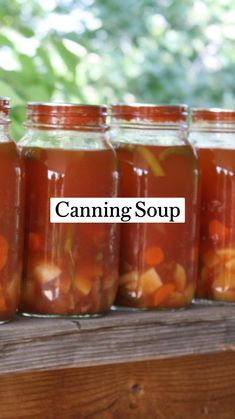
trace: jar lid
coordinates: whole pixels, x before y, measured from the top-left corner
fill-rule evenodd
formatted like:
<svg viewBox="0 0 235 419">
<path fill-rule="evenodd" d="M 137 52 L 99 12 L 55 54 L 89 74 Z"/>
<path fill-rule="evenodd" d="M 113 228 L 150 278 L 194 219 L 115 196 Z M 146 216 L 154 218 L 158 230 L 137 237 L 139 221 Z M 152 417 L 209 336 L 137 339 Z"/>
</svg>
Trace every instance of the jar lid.
<svg viewBox="0 0 235 419">
<path fill-rule="evenodd" d="M 135 119 L 141 120 L 158 123 L 181 122 L 186 122 L 187 117 L 188 113 L 188 109 L 187 105 L 166 105 L 144 104 L 119 104 L 111 106 L 111 116 L 117 119 L 121 119 L 126 121 L 137 120 Z"/>
<path fill-rule="evenodd" d="M 194 124 L 194 122 L 204 121 L 213 122 L 213 121 L 218 122 L 231 122 L 231 123 L 235 122 L 235 109 L 212 108 L 192 108 L 191 111 L 191 120 Z"/>
<path fill-rule="evenodd" d="M 87 127 L 98 127 L 105 128 L 106 126 L 107 106 L 74 104 L 60 103 L 49 103 L 31 102 L 27 104 L 27 117 L 25 125 L 29 127 L 36 126 L 51 127 L 65 129 L 73 129 L 80 126 Z"/>
</svg>

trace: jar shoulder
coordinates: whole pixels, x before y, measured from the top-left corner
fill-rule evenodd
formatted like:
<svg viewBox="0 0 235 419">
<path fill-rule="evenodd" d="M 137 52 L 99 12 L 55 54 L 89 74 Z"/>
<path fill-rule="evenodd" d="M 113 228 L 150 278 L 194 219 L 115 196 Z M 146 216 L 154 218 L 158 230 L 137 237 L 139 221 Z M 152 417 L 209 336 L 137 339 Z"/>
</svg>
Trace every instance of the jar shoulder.
<svg viewBox="0 0 235 419">
<path fill-rule="evenodd" d="M 224 149 L 228 149 L 235 150 L 235 132 L 225 132 L 219 131 L 215 132 L 207 131 L 190 131 L 189 136 L 189 142 L 197 148 L 205 148 Z"/>
<path fill-rule="evenodd" d="M 136 128 L 112 127 L 111 131 L 110 136 L 112 143 L 126 143 L 144 145 L 152 145 L 167 146 L 184 145 L 189 144 L 186 130 L 152 129 Z"/>
<path fill-rule="evenodd" d="M 44 148 L 67 149 L 85 149 L 90 150 L 108 149 L 112 147 L 109 141 L 109 134 L 105 132 L 83 131 L 79 131 L 75 130 L 71 131 L 67 130 L 43 130 L 34 129 L 26 131 L 26 133 L 18 143 L 20 147 L 37 147 Z"/>
</svg>

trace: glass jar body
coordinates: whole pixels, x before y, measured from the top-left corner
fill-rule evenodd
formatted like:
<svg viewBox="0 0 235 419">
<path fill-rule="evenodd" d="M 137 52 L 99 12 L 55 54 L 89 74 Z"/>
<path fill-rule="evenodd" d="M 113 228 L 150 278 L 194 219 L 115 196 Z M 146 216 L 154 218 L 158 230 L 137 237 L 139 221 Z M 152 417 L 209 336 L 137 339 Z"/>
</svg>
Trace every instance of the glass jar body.
<svg viewBox="0 0 235 419">
<path fill-rule="evenodd" d="M 121 224 L 120 283 L 116 303 L 119 306 L 148 309 L 173 308 L 181 308 L 190 304 L 193 298 L 196 284 L 197 270 L 198 222 L 198 171 L 196 158 L 193 150 L 186 138 L 185 131 L 173 124 L 145 124 L 123 123 L 113 120 L 112 140 L 117 152 L 120 166 L 120 193 L 122 197 L 171 197 L 173 203 L 175 197 L 185 197 L 186 222 L 182 224 L 173 223 L 167 224 L 149 223 Z"/>
<path fill-rule="evenodd" d="M 235 282 L 234 278 L 235 246 L 235 215 L 234 211 L 235 191 L 235 124 L 230 122 L 221 120 L 216 122 L 210 121 L 195 124 L 191 123 L 190 136 L 190 141 L 194 144 L 197 149 L 201 178 L 200 238 L 199 255 L 199 277 L 197 291 L 197 296 L 202 299 L 235 302 Z"/>
<path fill-rule="evenodd" d="M 15 314 L 18 308 L 20 292 L 20 286 L 22 271 L 23 228 L 24 194 L 24 168 L 22 160 L 19 155 L 16 145 L 11 139 L 8 134 L 8 127 L 0 124 L 0 220 L 0 322 L 4 322 L 10 320 Z"/>
<path fill-rule="evenodd" d="M 118 177 L 116 157 L 114 150 L 108 142 L 105 133 L 96 130 L 30 129 L 20 143 L 21 151 L 25 162 L 26 172 L 26 195 L 25 252 L 23 286 L 21 304 L 21 310 L 25 315 L 66 316 L 87 316 L 98 315 L 107 311 L 113 303 L 117 291 L 118 271 L 118 230 L 116 224 L 94 224 L 76 223 L 72 224 L 50 223 L 49 204 L 50 197 L 116 197 L 118 190 Z"/>
</svg>

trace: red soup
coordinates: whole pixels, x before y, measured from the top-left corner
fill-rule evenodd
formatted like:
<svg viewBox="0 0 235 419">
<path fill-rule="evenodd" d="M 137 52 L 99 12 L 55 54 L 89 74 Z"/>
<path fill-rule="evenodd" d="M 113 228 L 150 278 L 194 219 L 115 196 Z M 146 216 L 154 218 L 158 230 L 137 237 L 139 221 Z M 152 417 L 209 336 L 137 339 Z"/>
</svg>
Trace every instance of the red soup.
<svg viewBox="0 0 235 419">
<path fill-rule="evenodd" d="M 108 310 L 113 302 L 117 291 L 118 269 L 118 233 L 116 224 L 50 223 L 49 208 L 49 197 L 111 197 L 117 195 L 117 170 L 115 153 L 106 141 L 103 127 L 96 126 L 100 117 L 105 118 L 106 109 L 94 106 L 80 106 L 38 105 L 30 104 L 28 109 L 34 116 L 38 111 L 42 116 L 45 109 L 49 114 L 55 112 L 59 115 L 63 114 L 63 124 L 54 131 L 53 118 L 50 119 L 51 129 L 45 130 L 40 119 L 37 123 L 38 130 L 33 129 L 33 134 L 21 142 L 26 169 L 26 230 L 24 276 L 21 310 L 26 314 L 57 315 L 92 315 L 102 313 Z M 81 123 L 80 129 L 75 127 Z"/>
<path fill-rule="evenodd" d="M 141 308 L 178 308 L 186 306 L 192 301 L 196 283 L 197 267 L 198 193 L 198 173 L 196 159 L 192 148 L 187 141 L 183 132 L 185 120 L 186 107 L 141 106 L 113 106 L 113 139 L 117 152 L 120 165 L 121 181 L 121 197 L 185 197 L 186 222 L 182 224 L 175 223 L 147 224 L 121 224 L 120 283 L 116 303 L 121 306 Z"/>
<path fill-rule="evenodd" d="M 8 126 L 10 121 L 8 116 L 9 104 L 8 99 L 0 98 L 0 204 L 0 298 L 0 322 L 6 321 L 13 317 L 18 307 L 19 301 L 20 282 L 22 271 L 22 249 L 23 233 L 22 229 L 23 213 L 23 178 L 24 174 L 22 161 L 19 156 L 15 143 L 10 138 L 8 132 Z"/>
<path fill-rule="evenodd" d="M 235 302 L 235 212 L 234 208 L 235 194 L 235 111 L 231 110 L 207 109 L 193 109 L 192 111 L 190 139 L 196 146 L 198 150 L 198 155 L 201 174 L 201 212 L 200 245 L 199 252 L 200 260 L 199 279 L 197 293 L 198 297 L 208 299 Z"/>
</svg>

